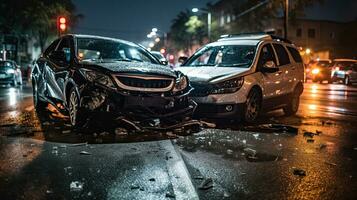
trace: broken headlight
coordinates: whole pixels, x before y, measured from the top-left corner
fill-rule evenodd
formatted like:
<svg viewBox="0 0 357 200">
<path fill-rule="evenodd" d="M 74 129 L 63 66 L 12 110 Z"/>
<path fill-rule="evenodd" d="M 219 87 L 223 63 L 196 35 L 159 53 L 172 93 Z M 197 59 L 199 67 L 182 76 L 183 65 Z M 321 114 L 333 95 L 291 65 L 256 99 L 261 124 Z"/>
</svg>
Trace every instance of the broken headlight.
<svg viewBox="0 0 357 200">
<path fill-rule="evenodd" d="M 216 94 L 231 93 L 238 91 L 242 86 L 244 82 L 244 78 L 242 77 L 238 78 L 229 80 L 219 83 L 215 84 L 213 89 L 212 89 L 210 93 L 212 94 Z"/>
<path fill-rule="evenodd" d="M 80 69 L 81 72 L 88 81 L 98 83 L 105 86 L 112 88 L 115 88 L 115 86 L 113 82 L 110 77 L 104 74 L 94 71 L 86 69 Z"/>
<path fill-rule="evenodd" d="M 185 76 L 181 76 L 181 77 L 177 79 L 174 87 L 173 92 L 178 92 L 183 90 L 187 87 L 188 83 L 187 77 Z"/>
</svg>

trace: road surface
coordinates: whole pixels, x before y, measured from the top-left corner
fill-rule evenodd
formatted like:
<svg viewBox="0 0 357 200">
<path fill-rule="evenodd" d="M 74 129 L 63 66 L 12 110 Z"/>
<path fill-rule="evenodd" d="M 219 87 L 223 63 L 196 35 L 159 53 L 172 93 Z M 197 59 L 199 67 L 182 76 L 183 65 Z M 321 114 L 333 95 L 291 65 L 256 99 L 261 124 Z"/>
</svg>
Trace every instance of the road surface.
<svg viewBox="0 0 357 200">
<path fill-rule="evenodd" d="M 206 129 L 189 136 L 176 136 L 169 133 L 153 133 L 124 135 L 112 133 L 110 129 L 93 129 L 91 133 L 82 134 L 72 130 L 68 125 L 68 118 L 49 108 L 52 112 L 36 114 L 33 108 L 31 87 L 25 86 L 14 88 L 4 86 L 0 88 L 0 199 L 356 199 L 357 195 L 357 136 L 357 86 L 317 84 L 307 83 L 301 99 L 301 105 L 297 116 L 284 117 L 281 111 L 275 111 L 262 116 L 258 125 L 246 126 L 235 123 L 219 123 L 216 129 Z M 283 124 L 273 130 L 270 124 Z M 290 127 L 296 127 L 297 132 Z"/>
</svg>

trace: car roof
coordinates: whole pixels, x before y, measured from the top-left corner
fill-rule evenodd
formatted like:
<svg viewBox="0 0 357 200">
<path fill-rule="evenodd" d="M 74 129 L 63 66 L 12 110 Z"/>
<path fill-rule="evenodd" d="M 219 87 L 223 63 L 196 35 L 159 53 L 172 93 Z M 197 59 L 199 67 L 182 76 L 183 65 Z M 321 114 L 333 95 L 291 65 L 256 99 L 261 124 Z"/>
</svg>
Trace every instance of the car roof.
<svg viewBox="0 0 357 200">
<path fill-rule="evenodd" d="M 246 39 L 248 40 L 219 40 L 215 42 L 214 42 L 206 45 L 209 46 L 213 46 L 230 45 L 254 45 L 254 46 L 258 44 L 260 41 L 261 40 L 256 40 L 252 39 L 250 40 Z"/>
</svg>

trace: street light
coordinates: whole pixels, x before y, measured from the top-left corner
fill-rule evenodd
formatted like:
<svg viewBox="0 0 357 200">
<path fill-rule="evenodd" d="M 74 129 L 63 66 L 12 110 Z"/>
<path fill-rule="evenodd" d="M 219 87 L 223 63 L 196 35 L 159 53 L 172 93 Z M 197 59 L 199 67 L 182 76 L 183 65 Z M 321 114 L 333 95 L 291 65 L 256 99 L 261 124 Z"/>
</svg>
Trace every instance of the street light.
<svg viewBox="0 0 357 200">
<path fill-rule="evenodd" d="M 192 12 L 195 13 L 199 12 L 206 13 L 207 15 L 207 19 L 208 35 L 208 40 L 211 41 L 211 12 L 210 12 L 207 10 L 201 9 L 201 10 L 197 8 L 192 8 Z"/>
</svg>

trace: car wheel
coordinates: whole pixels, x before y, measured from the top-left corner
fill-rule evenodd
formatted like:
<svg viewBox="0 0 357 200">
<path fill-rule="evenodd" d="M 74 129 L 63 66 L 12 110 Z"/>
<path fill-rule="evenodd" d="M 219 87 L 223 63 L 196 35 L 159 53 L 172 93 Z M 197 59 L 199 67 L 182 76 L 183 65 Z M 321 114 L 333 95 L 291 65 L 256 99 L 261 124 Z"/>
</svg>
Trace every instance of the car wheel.
<svg viewBox="0 0 357 200">
<path fill-rule="evenodd" d="M 17 83 L 18 83 L 16 79 L 15 77 L 11 84 L 12 86 L 17 87 Z"/>
<path fill-rule="evenodd" d="M 287 106 L 286 105 L 283 109 L 284 113 L 286 116 L 290 116 L 296 114 L 296 113 L 298 110 L 300 102 L 300 95 L 298 91 L 297 93 L 296 89 L 291 96 L 290 101 Z"/>
<path fill-rule="evenodd" d="M 261 109 L 262 97 L 261 92 L 257 89 L 252 89 L 249 93 L 247 99 L 245 107 L 245 111 L 243 117 L 244 117 L 244 121 L 250 123 L 255 122 L 258 117 L 259 117 Z"/>
<path fill-rule="evenodd" d="M 68 101 L 69 114 L 71 125 L 74 127 L 79 128 L 83 126 L 85 122 L 81 109 L 80 104 L 80 99 L 79 95 L 76 90 L 75 87 L 72 87 L 70 91 L 70 93 Z"/>
<path fill-rule="evenodd" d="M 344 84 L 347 85 L 351 85 L 351 84 L 349 76 L 346 76 L 344 80 Z"/>
<path fill-rule="evenodd" d="M 32 89 L 33 87 L 33 100 L 34 106 L 36 110 L 36 111 L 40 111 L 45 110 L 46 106 L 47 108 L 47 103 L 40 100 L 39 97 L 37 84 L 35 80 L 32 80 L 33 85 Z"/>
</svg>

